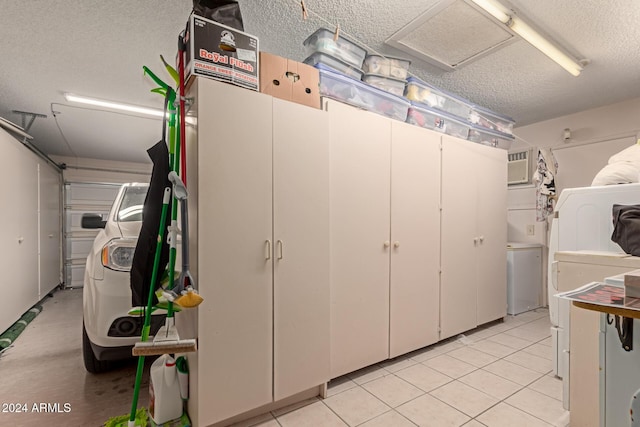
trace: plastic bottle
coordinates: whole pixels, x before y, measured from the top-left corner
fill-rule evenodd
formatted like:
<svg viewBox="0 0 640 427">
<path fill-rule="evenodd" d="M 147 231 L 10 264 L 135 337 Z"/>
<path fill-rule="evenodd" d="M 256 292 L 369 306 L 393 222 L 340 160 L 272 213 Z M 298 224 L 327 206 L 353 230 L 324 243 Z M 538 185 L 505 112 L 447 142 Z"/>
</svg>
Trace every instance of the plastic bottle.
<svg viewBox="0 0 640 427">
<path fill-rule="evenodd" d="M 181 417 L 183 410 L 183 405 L 180 393 L 180 386 L 177 377 L 175 360 L 170 355 L 163 355 L 156 359 L 150 368 L 149 398 L 150 396 L 149 413 L 154 422 L 158 425 Z"/>
</svg>

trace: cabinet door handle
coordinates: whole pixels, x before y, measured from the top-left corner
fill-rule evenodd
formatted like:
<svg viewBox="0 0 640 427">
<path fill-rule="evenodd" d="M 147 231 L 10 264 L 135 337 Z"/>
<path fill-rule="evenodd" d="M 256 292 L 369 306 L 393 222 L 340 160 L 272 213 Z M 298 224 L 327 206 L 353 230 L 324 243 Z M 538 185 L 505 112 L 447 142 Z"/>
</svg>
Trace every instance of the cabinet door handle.
<svg viewBox="0 0 640 427">
<path fill-rule="evenodd" d="M 401 242 L 397 241 L 395 242 L 394 243 L 394 248 L 399 248 L 400 244 L 400 243 Z"/>
<path fill-rule="evenodd" d="M 18 237 L 18 239 L 17 239 L 19 244 L 20 244 L 24 241 L 24 237 Z"/>
<path fill-rule="evenodd" d="M 272 255 L 271 250 L 271 242 L 270 240 L 266 240 L 265 242 L 266 248 L 266 260 L 270 260 Z"/>
<path fill-rule="evenodd" d="M 474 246 L 477 246 L 478 244 L 478 240 L 479 240 L 476 236 L 473 240 L 474 242 Z"/>
<path fill-rule="evenodd" d="M 385 240 L 383 244 L 384 248 L 388 248 L 390 245 L 390 241 L 387 240 L 386 242 Z"/>
<path fill-rule="evenodd" d="M 484 239 L 484 236 L 480 236 L 479 238 L 479 242 L 482 243 L 483 243 Z"/>
<path fill-rule="evenodd" d="M 49 238 L 53 238 L 55 236 L 53 234 L 49 234 L 48 236 Z"/>
<path fill-rule="evenodd" d="M 279 253 L 278 257 L 278 261 L 279 260 L 283 259 L 283 244 L 282 240 L 279 240 L 277 241 Z"/>
</svg>

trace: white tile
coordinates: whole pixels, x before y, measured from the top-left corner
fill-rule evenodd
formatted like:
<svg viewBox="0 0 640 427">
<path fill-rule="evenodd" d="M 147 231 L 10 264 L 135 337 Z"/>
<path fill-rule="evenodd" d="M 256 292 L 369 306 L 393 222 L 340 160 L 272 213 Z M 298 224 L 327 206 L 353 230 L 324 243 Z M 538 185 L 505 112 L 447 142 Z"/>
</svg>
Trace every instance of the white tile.
<svg viewBox="0 0 640 427">
<path fill-rule="evenodd" d="M 280 425 L 284 427 L 315 427 L 319 426 L 334 427 L 343 427 L 347 425 L 333 412 L 320 401 L 277 417 L 277 420 Z"/>
<path fill-rule="evenodd" d="M 513 394 L 522 388 L 523 386 L 487 371 L 483 369 L 480 369 L 458 379 L 459 381 L 486 393 L 501 400 Z"/>
<path fill-rule="evenodd" d="M 544 345 L 540 343 L 537 343 L 522 349 L 526 352 L 549 360 L 553 360 L 552 352 L 552 348 L 548 346 Z"/>
<path fill-rule="evenodd" d="M 517 351 L 516 349 L 507 346 L 496 342 L 486 339 L 476 343 L 472 345 L 472 348 L 483 352 L 499 358 L 502 358 Z"/>
<path fill-rule="evenodd" d="M 343 420 L 350 425 L 357 425 L 374 418 L 388 411 L 391 408 L 385 404 L 367 391 L 360 387 L 357 387 L 325 399 L 323 402 Z"/>
<path fill-rule="evenodd" d="M 417 361 L 405 356 L 401 356 L 381 363 L 379 364 L 386 370 L 392 373 L 416 364 Z"/>
<path fill-rule="evenodd" d="M 435 398 L 426 394 L 397 408 L 397 411 L 419 426 L 456 427 L 460 426 L 470 420 L 468 416 Z"/>
<path fill-rule="evenodd" d="M 550 337 L 548 337 L 544 339 L 540 341 L 539 340 L 539 345 L 540 344 L 551 347 L 552 345 L 552 338 Z"/>
<path fill-rule="evenodd" d="M 266 413 L 234 424 L 229 427 L 278 427 L 279 425 L 271 413 Z"/>
<path fill-rule="evenodd" d="M 478 328 L 474 330 L 467 333 L 466 335 L 471 338 L 477 341 L 481 340 L 501 332 L 488 328 Z"/>
<path fill-rule="evenodd" d="M 408 358 L 416 362 L 422 362 L 431 358 L 444 354 L 447 351 L 443 349 L 436 346 L 430 346 L 407 354 Z"/>
<path fill-rule="evenodd" d="M 454 357 L 467 363 L 480 368 L 496 361 L 498 358 L 489 354 L 483 352 L 470 347 L 464 347 L 447 353 L 447 355 Z"/>
<path fill-rule="evenodd" d="M 484 413 L 478 416 L 476 420 L 489 427 L 550 427 L 550 424 L 509 405 L 503 402 L 501 402 Z"/>
<path fill-rule="evenodd" d="M 498 322 L 491 325 L 492 326 L 487 326 L 487 329 L 494 331 L 498 333 L 504 332 L 506 330 L 516 327 L 515 325 L 502 321 L 503 322 Z"/>
<path fill-rule="evenodd" d="M 519 384 L 525 386 L 531 383 L 544 375 L 537 372 L 505 360 L 500 360 L 483 368 L 485 370 Z"/>
<path fill-rule="evenodd" d="M 563 409 L 561 401 L 548 396 L 533 390 L 526 388 L 505 400 L 505 402 L 519 409 L 545 421 L 553 425 L 564 426 L 569 418 L 569 412 Z"/>
<path fill-rule="evenodd" d="M 544 309 L 538 309 L 526 312 L 516 315 L 517 319 L 525 322 L 529 322 L 544 318 L 548 318 L 550 322 L 549 314 L 548 310 Z"/>
<path fill-rule="evenodd" d="M 516 353 L 510 355 L 504 358 L 504 360 L 508 361 L 538 372 L 545 374 L 549 372 L 553 369 L 552 360 L 543 358 L 532 354 L 523 350 Z"/>
<path fill-rule="evenodd" d="M 531 341 L 525 340 L 505 333 L 501 333 L 487 338 L 487 340 L 501 344 L 517 350 L 524 348 L 531 345 L 532 343 Z"/>
<path fill-rule="evenodd" d="M 450 377 L 455 378 L 465 375 L 477 369 L 477 367 L 445 354 L 431 359 L 421 363 L 424 365 L 440 372 Z"/>
<path fill-rule="evenodd" d="M 402 415 L 394 410 L 392 410 L 381 415 L 371 420 L 361 424 L 361 427 L 415 427 L 415 424 L 414 424 Z"/>
<path fill-rule="evenodd" d="M 276 418 L 286 413 L 291 412 L 303 407 L 310 405 L 319 401 L 318 397 L 314 397 L 298 402 L 292 404 L 276 410 L 272 411 L 272 413 Z"/>
<path fill-rule="evenodd" d="M 351 379 L 357 384 L 361 385 L 367 382 L 390 374 L 391 373 L 380 366 L 376 364 L 359 370 L 346 375 Z"/>
<path fill-rule="evenodd" d="M 550 328 L 545 330 L 541 329 L 535 329 L 525 328 L 525 326 L 521 326 L 516 328 L 505 331 L 504 333 L 510 335 L 535 343 L 549 336 L 550 336 Z"/>
<path fill-rule="evenodd" d="M 463 425 L 463 427 L 485 427 L 484 424 L 480 423 L 474 419 L 472 420 L 470 420 L 470 421 Z"/>
<path fill-rule="evenodd" d="M 329 397 L 347 390 L 359 386 L 347 376 L 343 376 L 332 380 L 328 384 L 327 397 Z"/>
<path fill-rule="evenodd" d="M 426 392 L 430 391 L 447 383 L 452 381 L 452 378 L 426 366 L 423 364 L 417 364 L 415 365 L 397 372 L 394 374 L 411 384 Z"/>
<path fill-rule="evenodd" d="M 545 375 L 527 387 L 531 389 L 541 393 L 558 400 L 562 401 L 563 395 L 563 388 L 562 379 L 558 378 L 559 377 Z"/>
<path fill-rule="evenodd" d="M 475 417 L 489 408 L 499 402 L 499 400 L 465 384 L 458 381 L 454 381 L 430 392 L 430 394 L 471 417 Z"/>
<path fill-rule="evenodd" d="M 384 377 L 377 379 L 367 383 L 362 386 L 364 388 L 379 399 L 391 407 L 394 408 L 402 404 L 423 394 L 425 392 L 394 375 L 389 375 Z"/>
</svg>

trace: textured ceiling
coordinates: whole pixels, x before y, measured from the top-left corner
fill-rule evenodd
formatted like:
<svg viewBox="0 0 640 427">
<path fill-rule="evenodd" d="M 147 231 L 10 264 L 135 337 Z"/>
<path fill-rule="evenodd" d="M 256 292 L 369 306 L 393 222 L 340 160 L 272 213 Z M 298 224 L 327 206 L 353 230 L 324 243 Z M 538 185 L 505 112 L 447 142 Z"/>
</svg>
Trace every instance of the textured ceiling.
<svg viewBox="0 0 640 427">
<path fill-rule="evenodd" d="M 20 117 L 10 112 L 16 110 L 47 114 L 47 119 L 37 119 L 30 130 L 38 147 L 49 154 L 131 161 L 147 161 L 145 150 L 160 138 L 160 121 L 71 107 L 63 98 L 63 92 L 161 108 L 163 99 L 149 92 L 153 86 L 142 74 L 142 64 L 168 79 L 159 60 L 159 53 L 172 60 L 176 52 L 177 36 L 184 26 L 192 5 L 191 0 L 82 0 L 20 1 L 0 0 L 0 7 L 0 116 L 21 124 Z M 514 117 L 519 126 L 640 96 L 640 2 L 624 0 L 539 0 L 535 1 L 513 0 L 510 4 L 539 28 L 575 53 L 592 61 L 578 78 L 573 77 L 526 42 L 519 40 L 453 72 L 443 72 L 414 57 L 410 70 L 414 75 L 494 110 Z M 307 8 L 313 12 L 307 21 L 303 21 L 299 2 L 294 0 L 240 0 L 246 30 L 260 38 L 260 49 L 301 61 L 307 56 L 301 42 L 319 26 L 328 26 L 316 14 L 333 23 L 339 23 L 342 31 L 378 52 L 407 57 L 403 53 L 385 45 L 383 41 L 435 4 L 437 0 L 398 0 L 393 2 L 378 0 L 306 0 Z M 57 124 L 51 111 L 57 111 Z"/>
</svg>

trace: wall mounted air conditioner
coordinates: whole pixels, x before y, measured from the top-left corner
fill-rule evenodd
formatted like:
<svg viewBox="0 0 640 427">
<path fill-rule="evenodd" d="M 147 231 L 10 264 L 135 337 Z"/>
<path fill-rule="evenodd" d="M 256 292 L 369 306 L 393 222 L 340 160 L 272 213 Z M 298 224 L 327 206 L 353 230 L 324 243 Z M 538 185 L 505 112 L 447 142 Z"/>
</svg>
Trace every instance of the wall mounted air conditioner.
<svg viewBox="0 0 640 427">
<path fill-rule="evenodd" d="M 518 152 L 508 153 L 508 185 L 525 184 L 530 182 L 530 162 L 531 150 L 526 150 Z"/>
</svg>

